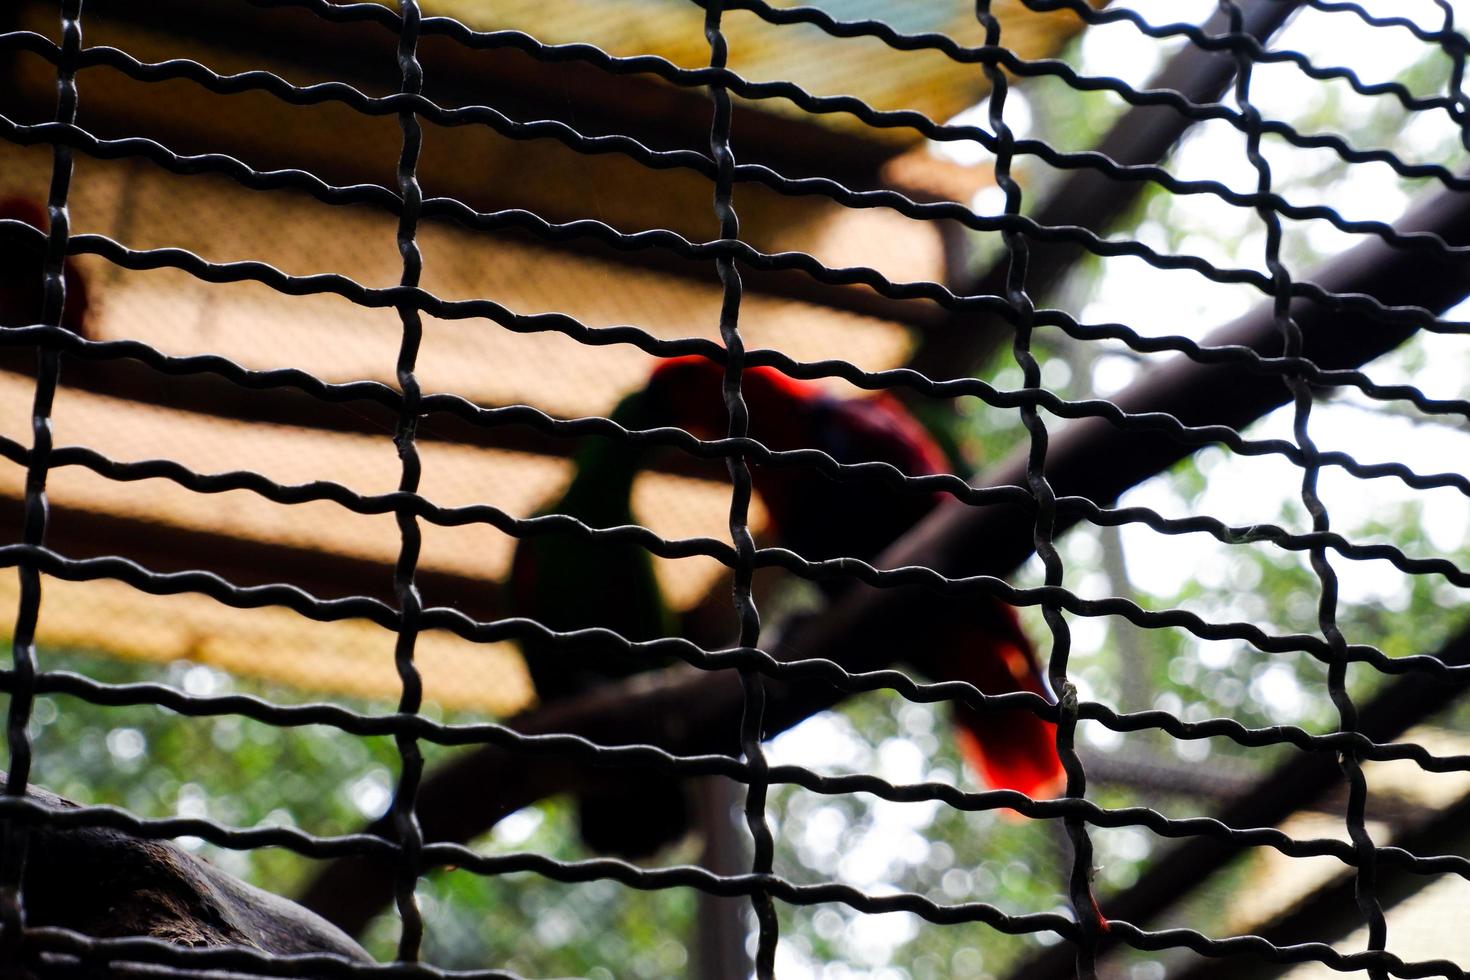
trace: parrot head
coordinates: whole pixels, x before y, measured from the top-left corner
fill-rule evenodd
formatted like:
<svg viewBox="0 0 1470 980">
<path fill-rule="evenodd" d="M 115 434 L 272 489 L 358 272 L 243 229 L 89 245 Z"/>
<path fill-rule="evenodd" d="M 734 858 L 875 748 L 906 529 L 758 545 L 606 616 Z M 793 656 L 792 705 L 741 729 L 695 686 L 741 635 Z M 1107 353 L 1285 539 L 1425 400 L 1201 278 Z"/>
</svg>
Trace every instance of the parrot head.
<svg viewBox="0 0 1470 980">
<path fill-rule="evenodd" d="M 728 417 L 723 391 L 725 367 L 697 354 L 668 359 L 657 366 L 650 377 L 647 392 L 653 411 L 669 422 L 687 430 L 701 439 L 721 439 L 728 433 Z M 750 417 L 750 435 L 777 450 L 798 448 L 804 444 L 803 422 L 809 415 L 806 409 L 824 396 L 819 387 L 790 377 L 771 367 L 757 366 L 741 371 L 741 389 Z"/>
</svg>

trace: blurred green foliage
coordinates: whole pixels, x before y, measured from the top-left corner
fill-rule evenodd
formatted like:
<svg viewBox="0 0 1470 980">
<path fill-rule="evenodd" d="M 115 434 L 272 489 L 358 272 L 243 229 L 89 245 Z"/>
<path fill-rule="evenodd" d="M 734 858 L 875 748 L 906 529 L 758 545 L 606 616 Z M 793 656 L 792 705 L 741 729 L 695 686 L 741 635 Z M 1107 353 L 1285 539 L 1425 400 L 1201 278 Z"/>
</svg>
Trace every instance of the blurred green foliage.
<svg viewBox="0 0 1470 980">
<path fill-rule="evenodd" d="M 290 824 L 321 835 L 348 832 L 384 812 L 393 791 L 398 757 L 390 739 L 357 739 L 322 727 L 281 730 L 236 717 L 188 719 L 151 707 L 101 708 L 63 697 L 42 697 L 32 716 L 36 780 L 76 800 L 115 804 L 146 816 L 199 815 L 231 825 Z M 1063 910 L 1070 855 L 1058 827 L 993 813 L 965 814 L 932 803 L 892 804 L 861 796 L 828 796 L 779 785 L 769 797 L 778 873 L 800 884 L 841 880 L 872 891 L 910 890 L 947 903 L 983 901 L 1013 912 Z M 447 869 L 427 875 L 419 891 L 428 924 L 425 957 L 443 967 L 501 967 L 527 976 L 672 977 L 690 972 L 698 898 L 685 889 L 640 893 L 605 881 L 565 886 L 526 873 L 491 879 Z M 1160 707 L 1192 720 L 1225 715 L 1251 727 L 1287 723 L 1327 732 L 1337 724 L 1321 664 L 1303 655 L 1266 655 L 1242 643 L 1207 643 L 1178 630 L 1140 630 L 1120 621 L 1074 619 L 1072 674 L 1086 695 L 1126 710 Z M 1257 544 L 1186 549 L 1170 586 L 1144 566 L 1173 548 L 1123 535 L 1124 579 L 1109 571 L 1098 529 L 1082 527 L 1060 541 L 1069 586 L 1090 595 L 1125 594 L 1148 608 L 1185 607 L 1209 618 L 1246 619 L 1272 631 L 1316 631 L 1319 584 L 1302 554 Z M 921 980 L 1002 976 L 1047 937 L 1007 937 L 980 926 L 940 928 L 902 914 L 866 918 L 841 905 L 780 908 L 784 964 L 796 976 Z M 943 710 L 876 693 L 854 698 L 773 744 L 773 756 L 810 763 L 824 772 L 876 772 L 898 782 L 934 780 L 974 786 L 954 751 Z M 1340 604 L 1336 617 L 1351 642 L 1371 642 L 1395 656 L 1429 651 L 1468 620 L 1462 594 L 1435 577 L 1399 575 L 1378 598 Z M 1222 738 L 1181 743 L 1156 732 L 1121 736 L 1089 723 L 1081 730 L 1083 755 L 1211 767 L 1248 778 L 1264 773 L 1291 749 L 1246 749 Z M 1146 237 L 1171 250 L 1203 243 L 1255 265 L 1236 226 L 1222 227 L 1187 199 L 1149 188 L 1117 233 Z M 42 668 L 74 670 L 103 681 L 160 680 L 194 693 L 251 692 L 273 700 L 298 701 L 302 694 L 229 677 L 204 665 L 132 665 L 73 651 L 45 650 Z M 1123 108 L 1115 98 L 1042 80 L 1023 89 L 1035 120 L 1033 135 L 1077 150 L 1091 145 Z M 1406 114 L 1393 99 L 1375 99 L 1369 112 L 1337 83 L 1298 105 L 1290 120 L 1307 131 L 1334 130 L 1363 146 L 1392 145 Z M 1043 331 L 1034 343 L 1050 387 L 1067 398 L 1093 397 L 1106 369 L 1128 375 L 1148 362 L 1107 343 L 1083 354 L 1066 338 Z M 490 852 L 528 850 L 565 859 L 582 858 L 566 800 L 553 799 L 510 817 L 476 846 Z M 1438 548 L 1426 533 L 1426 505 L 1403 491 L 1358 522 L 1333 526 L 1354 540 L 1391 542 L 1414 555 L 1440 554 L 1470 566 L 1470 547 Z M 1199 512 L 1217 489 L 1250 481 L 1224 452 L 1213 448 L 1179 464 L 1150 485 L 1179 514 Z M 244 854 L 190 842 L 226 869 L 282 894 L 297 892 L 315 870 L 313 862 L 274 848 Z M 960 405 L 960 445 L 967 457 L 990 463 L 1016 451 L 1027 439 L 1014 414 L 967 401 Z M 1129 886 L 1162 846 L 1151 833 L 1127 828 L 1095 832 L 1101 896 Z M 1105 807 L 1148 805 L 1174 815 L 1202 812 L 1197 795 L 1112 781 L 1091 785 L 1089 796 Z M 1278 184 L 1284 195 L 1346 186 L 1351 167 L 1319 154 Z M 1051 301 L 1083 314 L 1117 267 L 1092 258 Z M 1269 508 L 1252 519 L 1305 527 L 1295 484 L 1252 490 Z M 1431 53 L 1399 73 L 1417 92 L 1442 90 L 1449 73 L 1445 59 Z M 1429 356 L 1417 340 L 1374 367 L 1411 378 Z M 1290 226 L 1285 256 L 1295 270 L 1322 258 L 1309 236 Z M 375 956 L 392 957 L 397 923 L 385 913 L 365 937 Z M 1005 352 L 984 374 L 1002 389 L 1020 386 L 1020 373 Z M 1212 902 L 1228 902 L 1249 857 L 1211 884 Z M 1354 697 L 1366 697 L 1384 682 L 1374 671 L 1354 668 L 1349 676 Z M 1453 132 L 1416 156 L 1443 161 L 1463 156 Z M 1055 177 L 1027 159 L 1028 202 Z M 1025 610 L 1026 627 L 1045 652 L 1049 633 L 1035 608 Z M 690 840 L 659 863 L 695 862 L 699 846 Z M 1001 254 L 993 235 L 976 241 L 977 263 Z M 1185 912 L 1180 923 L 1209 929 L 1208 911 Z M 1214 321 L 1209 310 L 1180 310 L 1179 322 Z M 1415 420 L 1454 435 L 1453 419 Z M 1023 585 L 1041 582 L 1034 562 L 1018 578 Z M 1317 411 L 1332 411 L 1342 396 L 1332 391 Z M 446 751 L 426 745 L 431 767 Z M 343 702 L 360 709 L 390 710 L 390 706 Z M 1441 723 L 1465 725 L 1463 709 Z M 803 604 L 778 596 L 773 607 Z"/>
</svg>

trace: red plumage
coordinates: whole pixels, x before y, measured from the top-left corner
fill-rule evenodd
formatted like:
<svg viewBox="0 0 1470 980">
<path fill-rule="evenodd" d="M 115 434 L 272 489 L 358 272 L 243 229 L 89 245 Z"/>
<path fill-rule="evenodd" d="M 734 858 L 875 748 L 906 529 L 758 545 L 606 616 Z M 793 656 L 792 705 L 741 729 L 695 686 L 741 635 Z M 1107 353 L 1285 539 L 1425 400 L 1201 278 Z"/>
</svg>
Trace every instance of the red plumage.
<svg viewBox="0 0 1470 980">
<path fill-rule="evenodd" d="M 911 477 L 950 471 L 939 445 L 897 399 L 887 395 L 842 399 L 766 366 L 743 370 L 740 387 L 750 415 L 749 435 L 771 450 L 820 449 L 841 463 L 885 462 Z M 943 500 L 945 495 L 915 493 L 872 482 L 835 481 L 806 468 L 752 464 L 751 473 L 781 544 L 811 561 L 842 557 L 872 560 Z M 934 679 L 967 681 L 989 695 L 1027 690 L 1048 697 L 1032 647 L 1009 606 L 995 601 L 965 605 L 953 619 L 928 623 L 906 659 Z M 1054 726 L 1026 710 L 980 712 L 956 702 L 957 742 L 968 764 L 991 786 L 1018 790 L 1032 797 L 1052 795 L 1064 776 L 1054 745 Z M 653 401 L 675 423 L 706 439 L 727 434 L 727 415 L 721 390 L 724 368 L 700 356 L 670 359 L 655 369 L 648 389 Z"/>
<path fill-rule="evenodd" d="M 1065 777 L 1055 747 L 1055 726 L 1026 710 L 980 712 L 958 701 L 954 707 L 957 743 L 968 765 L 992 787 L 1014 789 L 1034 798 L 1051 797 L 1059 788 Z M 995 618 L 988 624 L 958 623 L 934 638 L 933 666 L 927 669 L 937 679 L 966 681 L 988 695 L 1024 691 L 1048 697 L 1033 650 L 1009 607 L 994 602 Z"/>
</svg>

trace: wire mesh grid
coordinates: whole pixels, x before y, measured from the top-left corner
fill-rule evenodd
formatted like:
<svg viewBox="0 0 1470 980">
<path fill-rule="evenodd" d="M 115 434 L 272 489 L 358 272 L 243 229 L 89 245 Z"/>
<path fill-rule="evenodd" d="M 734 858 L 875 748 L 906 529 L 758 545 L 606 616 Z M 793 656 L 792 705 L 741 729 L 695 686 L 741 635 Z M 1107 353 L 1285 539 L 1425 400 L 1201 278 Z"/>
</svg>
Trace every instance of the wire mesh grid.
<svg viewBox="0 0 1470 980">
<path fill-rule="evenodd" d="M 1319 449 L 1308 428 L 1315 397 L 1338 388 L 1435 417 L 1466 418 L 1470 402 L 1376 381 L 1357 368 L 1420 331 L 1456 335 L 1467 325 L 1440 317 L 1464 292 L 1453 276 L 1409 272 L 1462 257 L 1464 175 L 1263 117 L 1252 99 L 1254 69 L 1279 62 L 1418 113 L 1442 113 L 1466 133 L 1465 41 L 1445 0 L 1441 27 L 1328 0 L 1219 5 L 1224 30 L 1153 24 L 1129 9 L 1097 9 L 1079 0 L 1023 0 L 1029 11 L 1070 13 L 1086 25 L 1120 24 L 1231 58 L 1234 100 L 1202 101 L 1013 54 L 989 0 L 974 5 L 983 44 L 759 0 L 701 0 L 708 66 L 688 69 L 656 56 L 618 57 L 586 44 L 548 45 L 516 31 L 478 31 L 405 0 L 399 8 L 321 0 L 250 0 L 254 8 L 307 10 L 328 23 L 373 22 L 397 34 L 398 93 L 375 98 L 341 81 L 299 86 L 265 70 L 224 76 L 195 61 L 143 62 L 116 48 L 83 46 L 83 0 L 61 0 L 59 44 L 38 32 L 10 31 L 0 41 L 55 63 L 57 97 L 51 122 L 0 121 L 7 141 L 53 148 L 48 231 L 10 227 L 46 244 L 41 322 L 5 329 L 4 345 L 38 352 L 29 447 L 8 439 L 0 449 L 26 471 L 22 533 L 0 553 L 21 580 L 11 670 L 1 916 L 7 955 L 21 962 L 278 975 L 445 974 L 419 961 L 425 926 L 415 889 L 428 869 L 450 865 L 481 876 L 527 871 L 563 882 L 609 880 L 635 889 L 689 889 L 748 900 L 754 912 L 756 975 L 775 975 L 779 905 L 841 904 L 862 913 L 905 911 L 937 924 L 979 923 L 1008 934 L 1052 933 L 1064 939 L 1069 972 L 1096 977 L 1098 955 L 1117 944 L 1152 953 L 1180 948 L 1239 966 L 1314 962 L 1374 976 L 1466 976 L 1463 964 L 1406 961 L 1391 953 L 1376 881 L 1385 868 L 1470 878 L 1470 859 L 1378 844 L 1370 832 L 1365 761 L 1410 760 L 1429 773 L 1470 770 L 1470 756 L 1435 754 L 1348 696 L 1350 665 L 1398 679 L 1419 717 L 1448 702 L 1470 671 L 1460 640 L 1435 653 L 1392 654 L 1343 634 L 1334 560 L 1380 559 L 1402 572 L 1470 586 L 1470 574 L 1448 558 L 1411 556 L 1392 544 L 1359 544 L 1334 531 L 1316 486 L 1324 470 L 1470 494 L 1470 479 Z M 634 544 L 666 559 L 705 555 L 733 572 L 736 641 L 717 651 L 676 637 L 641 642 L 590 630 L 635 657 L 699 668 L 643 695 L 649 705 L 697 700 L 735 729 L 611 736 L 500 724 L 449 724 L 426 718 L 415 646 L 427 630 L 482 642 L 529 638 L 567 648 L 587 638 L 522 618 L 479 620 L 451 607 L 424 606 L 417 581 L 424 526 L 487 523 L 519 539 L 544 534 Z M 400 933 L 396 963 L 370 966 L 330 955 L 279 956 L 242 948 L 192 949 L 140 938 L 102 939 L 26 923 L 21 884 L 30 827 L 109 825 L 147 839 L 194 835 L 226 849 L 284 847 L 321 860 L 360 855 L 390 864 Z M 206 819 L 144 819 L 101 805 L 55 811 L 23 796 L 32 774 L 31 720 L 37 696 L 59 692 L 104 705 L 158 705 L 189 716 L 239 715 L 274 726 L 329 725 L 355 736 L 392 736 L 400 765 L 383 831 L 324 837 L 285 827 L 232 828 Z M 155 596 L 197 592 L 232 608 L 284 607 L 315 621 L 363 619 L 393 633 L 401 696 L 394 714 L 189 693 L 156 683 L 110 684 L 37 665 L 43 580 L 116 580 Z M 649 868 L 607 858 L 565 861 L 530 852 L 493 855 L 426 836 L 417 819 L 424 744 L 494 746 L 532 766 L 554 758 L 741 782 L 752 851 L 747 872 L 727 875 L 692 866 Z M 251 390 L 291 389 L 326 403 L 369 402 L 393 413 L 400 474 L 396 492 L 367 495 L 328 481 L 287 485 L 253 472 L 203 474 L 166 460 L 124 463 L 80 447 L 53 447 L 50 421 L 64 361 L 135 360 L 164 375 L 210 374 Z M 365 596 L 323 599 L 286 584 L 238 585 L 207 571 L 156 572 L 124 557 L 71 558 L 48 547 L 47 475 L 73 465 L 119 480 L 159 477 L 201 494 L 241 488 L 283 505 L 327 500 L 360 514 L 394 515 L 399 536 L 391 602 Z M 946 904 L 913 892 L 875 894 L 838 882 L 799 884 L 776 872 L 766 795 L 778 785 L 981 811 L 1015 810 L 1028 819 L 1062 822 L 1069 844 L 1066 911 L 1010 913 L 985 902 Z M 341 275 L 292 276 L 260 261 L 213 262 L 182 248 L 134 249 L 103 235 L 69 232 L 73 154 L 144 160 L 175 173 L 218 173 L 253 189 L 295 188 L 329 204 L 366 204 L 395 214 L 402 275 L 396 287 L 372 288 Z M 362 307 L 395 310 L 401 327 L 394 383 L 325 381 L 300 369 L 253 370 L 213 355 L 173 356 L 140 341 L 87 339 L 63 327 L 67 256 L 92 255 L 129 270 L 176 268 L 206 283 L 256 282 L 290 296 L 336 295 Z M 595 528 L 567 514 L 519 518 L 490 505 L 443 508 L 420 494 L 419 423 L 441 413 L 480 427 L 529 426 L 557 438 L 587 436 L 669 448 L 728 466 L 730 539 L 666 539 L 643 527 Z M 657 358 L 697 354 L 723 365 L 728 437 L 703 441 L 673 428 L 629 429 L 605 416 L 559 419 L 525 405 L 487 408 L 452 393 L 425 393 L 415 372 L 425 316 L 487 320 L 511 332 L 557 332 L 589 346 L 629 345 Z M 1328 856 L 1350 868 L 1368 949 L 1346 954 L 1322 942 L 1282 944 L 1260 936 L 1213 937 L 1195 929 L 1149 930 L 1095 902 L 1092 830 L 1119 827 L 1296 857 Z M 446 300 L 421 289 L 420 222 L 434 216 L 480 231 L 520 229 L 557 244 L 587 238 L 623 251 L 658 250 L 716 266 L 722 293 L 718 340 L 661 339 L 635 326 L 594 327 L 562 313 L 521 315 L 489 298 Z M 337 102 L 365 115 L 395 117 L 402 133 L 395 185 L 335 185 L 303 169 L 258 170 L 222 153 L 181 154 L 147 138 L 103 139 L 78 126 L 78 72 L 99 65 L 144 82 L 183 78 L 219 93 L 262 91 L 294 106 Z M 846 694 L 885 689 L 918 702 L 960 700 L 978 712 L 1024 709 L 1054 722 L 1067 786 L 1055 800 L 770 763 L 765 739 Z M 550 138 L 582 154 L 620 154 L 654 170 L 687 169 L 711 181 L 718 236 L 703 242 L 666 229 L 625 233 L 594 219 L 552 222 L 526 210 L 478 211 L 451 197 L 425 197 L 418 176 L 423 123 L 485 125 L 514 140 Z M 1029 440 L 1017 463 L 974 486 L 952 475 L 910 476 L 883 462 L 842 462 L 817 448 L 774 450 L 749 438 L 742 375 L 764 365 L 791 375 L 1017 411 Z M 1072 619 L 1103 616 L 1324 663 L 1336 730 L 1316 734 L 1293 724 L 1254 729 L 1229 718 L 1187 720 L 1168 710 L 1117 711 L 1083 695 L 1069 670 Z M 1276 774 L 1287 785 L 1325 757 L 1346 781 L 1345 839 L 1293 837 L 1269 826 L 1090 801 L 1076 733 L 1088 721 L 1119 733 L 1158 730 L 1175 739 L 1225 738 L 1247 747 L 1289 746 L 1302 755 Z M 785 272 L 1006 325 L 1021 383 L 1011 390 L 973 378 L 938 379 L 921 346 L 914 368 L 870 371 L 843 360 L 802 361 L 743 341 L 741 269 Z M 1121 597 L 1090 599 L 1067 587 L 1057 536 L 1079 521 L 1105 528 L 1141 524 L 1162 535 L 1204 533 L 1227 545 L 1265 544 L 1307 555 L 1315 581 L 1315 633 L 1274 634 L 1248 621 L 1216 621 L 1183 608 L 1151 609 Z M 552 63 L 581 62 L 613 75 L 644 75 L 709 94 L 708 151 L 656 149 L 626 135 L 586 135 L 559 120 L 517 121 L 487 106 L 447 108 L 425 97 L 419 45 L 433 35 L 482 53 L 513 49 Z M 869 127 L 911 129 L 936 142 L 976 142 L 993 156 L 999 213 L 740 162 L 734 103 L 785 100 L 807 115 L 847 114 Z M 803 252 L 762 251 L 742 240 L 735 196 L 747 184 L 1001 234 L 1004 278 L 988 293 L 927 281 L 896 281 L 871 267 L 832 267 Z M 984 74 L 991 90 L 985 124 L 951 123 L 731 72 L 724 19 L 732 11 L 910 51 L 933 51 Z M 1235 128 L 1244 138 L 1253 191 L 1023 137 L 1006 120 L 1011 87 L 1034 77 Z M 1148 335 L 1123 323 L 1091 324 L 1034 303 L 1032 251 L 1062 246 L 1255 289 L 1267 305 L 1220 341 Z M 1020 157 L 1121 185 L 1145 183 L 1173 196 L 1204 195 L 1255 213 L 1265 227 L 1261 272 L 1029 215 L 1011 166 Z M 751 532 L 752 466 L 815 470 L 833 479 L 958 500 L 876 564 L 854 558 L 810 560 L 783 548 L 759 547 Z M 1055 702 L 1031 693 L 988 695 L 963 682 L 920 683 L 893 669 L 862 633 L 896 636 L 931 605 L 985 597 L 1041 611 Z M 1296 467 L 1309 531 L 1111 505 L 1126 488 L 1211 444 L 1240 455 L 1279 457 Z M 1444 51 L 1453 66 L 1446 94 L 1427 95 L 1266 46 L 1247 14 L 1283 17 L 1305 7 L 1411 35 Z M 1442 196 L 1398 223 L 1344 218 L 1332 205 L 1291 203 L 1275 191 L 1265 137 L 1434 183 Z M 1082 342 L 1114 341 L 1139 354 L 1178 353 L 1184 358 L 1118 398 L 1066 399 L 1047 389 L 1032 340 L 1043 327 Z M 867 587 L 765 646 L 752 583 L 763 568 Z M 1310 280 L 1291 273 L 1282 257 L 1283 220 L 1318 220 L 1368 241 L 1368 258 Z M 1290 438 L 1247 438 L 1243 427 L 1284 401 L 1292 405 Z M 1000 578 L 1035 551 L 1043 582 L 1018 588 Z M 1225 400 L 1212 421 L 1200 421 L 1197 384 Z M 1052 439 L 1045 417 L 1088 422 Z"/>
</svg>

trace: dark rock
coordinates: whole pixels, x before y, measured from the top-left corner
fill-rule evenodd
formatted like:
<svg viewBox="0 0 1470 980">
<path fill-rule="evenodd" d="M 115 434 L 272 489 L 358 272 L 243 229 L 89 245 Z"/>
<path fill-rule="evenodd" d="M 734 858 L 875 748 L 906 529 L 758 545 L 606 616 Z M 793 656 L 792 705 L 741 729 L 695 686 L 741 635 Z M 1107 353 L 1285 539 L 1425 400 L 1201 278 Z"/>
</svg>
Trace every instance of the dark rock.
<svg viewBox="0 0 1470 980">
<path fill-rule="evenodd" d="M 111 828 L 57 826 L 27 820 L 29 840 L 22 895 L 27 925 L 61 927 L 98 938 L 149 937 L 193 947 L 238 946 L 276 954 L 332 953 L 361 963 L 373 962 L 366 952 L 341 930 L 299 905 L 238 880 L 171 842 L 141 839 Z M 33 785 L 26 796 L 50 809 L 76 809 L 76 804 Z"/>
</svg>

